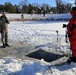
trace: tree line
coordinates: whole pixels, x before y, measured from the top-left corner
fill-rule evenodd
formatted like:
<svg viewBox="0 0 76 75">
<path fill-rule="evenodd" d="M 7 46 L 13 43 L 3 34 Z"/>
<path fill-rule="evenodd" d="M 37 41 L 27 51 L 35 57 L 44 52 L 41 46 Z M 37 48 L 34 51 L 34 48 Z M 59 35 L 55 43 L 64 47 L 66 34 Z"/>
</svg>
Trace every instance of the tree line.
<svg viewBox="0 0 76 75">
<path fill-rule="evenodd" d="M 71 10 L 72 4 L 70 3 L 66 3 L 61 0 L 55 0 L 56 2 L 56 6 L 54 7 L 50 5 L 45 3 L 41 4 L 41 5 L 37 3 L 33 3 L 33 4 L 27 2 L 29 1 L 26 0 L 21 1 L 17 6 L 16 4 L 14 5 L 9 2 L 5 2 L 5 4 L 4 5 L 0 4 L 0 12 L 3 11 L 5 11 L 9 13 L 21 13 L 34 14 L 32 13 L 36 14 L 40 14 L 45 13 L 43 14 L 56 13 L 69 13 Z"/>
</svg>

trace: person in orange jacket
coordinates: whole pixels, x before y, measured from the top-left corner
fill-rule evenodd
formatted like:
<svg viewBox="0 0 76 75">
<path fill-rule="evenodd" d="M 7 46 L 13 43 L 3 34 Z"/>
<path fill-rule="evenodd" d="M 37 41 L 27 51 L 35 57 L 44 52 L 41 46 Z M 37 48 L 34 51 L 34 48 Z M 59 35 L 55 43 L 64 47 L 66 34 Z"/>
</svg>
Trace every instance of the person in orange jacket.
<svg viewBox="0 0 76 75">
<path fill-rule="evenodd" d="M 67 62 L 69 62 L 67 63 L 76 62 L 76 7 L 72 7 L 71 13 L 72 17 L 69 22 L 67 28 L 67 32 L 70 44 L 70 48 L 72 52 L 72 57 L 69 58 Z"/>
</svg>

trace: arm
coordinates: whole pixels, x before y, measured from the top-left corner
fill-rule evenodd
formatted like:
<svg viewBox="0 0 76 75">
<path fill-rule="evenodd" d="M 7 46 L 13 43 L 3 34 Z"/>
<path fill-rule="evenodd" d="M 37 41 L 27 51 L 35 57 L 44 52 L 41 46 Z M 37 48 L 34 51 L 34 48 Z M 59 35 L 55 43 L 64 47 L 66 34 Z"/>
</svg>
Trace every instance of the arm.
<svg viewBox="0 0 76 75">
<path fill-rule="evenodd" d="M 72 24 L 71 29 L 70 27 L 70 31 L 73 31 L 76 26 L 75 24 Z"/>
<path fill-rule="evenodd" d="M 67 34 L 70 34 L 71 35 L 74 28 L 74 20 L 75 19 L 71 18 L 68 24 L 67 29 Z"/>
<path fill-rule="evenodd" d="M 5 20 L 7 21 L 4 22 L 9 24 L 9 22 L 6 16 Z"/>
</svg>

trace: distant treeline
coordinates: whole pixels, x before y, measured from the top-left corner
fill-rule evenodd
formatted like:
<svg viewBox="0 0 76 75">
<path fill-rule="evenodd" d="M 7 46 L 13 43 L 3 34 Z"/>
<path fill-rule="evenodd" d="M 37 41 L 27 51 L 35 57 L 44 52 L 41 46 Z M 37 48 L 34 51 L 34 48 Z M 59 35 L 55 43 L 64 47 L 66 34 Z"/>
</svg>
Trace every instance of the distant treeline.
<svg viewBox="0 0 76 75">
<path fill-rule="evenodd" d="M 41 4 L 35 3 L 31 4 L 27 2 L 29 1 L 26 0 L 21 1 L 18 5 L 13 5 L 9 2 L 5 2 L 5 4 L 4 5 L 0 4 L 0 12 L 5 11 L 9 13 L 21 13 L 34 14 L 43 14 L 56 13 L 69 13 L 71 10 L 72 4 L 70 3 L 66 3 L 61 0 L 56 0 L 56 5 L 57 6 L 53 7 L 51 5 L 44 3 L 40 5 Z M 50 4 L 51 2 L 51 0 L 50 0 Z"/>
</svg>

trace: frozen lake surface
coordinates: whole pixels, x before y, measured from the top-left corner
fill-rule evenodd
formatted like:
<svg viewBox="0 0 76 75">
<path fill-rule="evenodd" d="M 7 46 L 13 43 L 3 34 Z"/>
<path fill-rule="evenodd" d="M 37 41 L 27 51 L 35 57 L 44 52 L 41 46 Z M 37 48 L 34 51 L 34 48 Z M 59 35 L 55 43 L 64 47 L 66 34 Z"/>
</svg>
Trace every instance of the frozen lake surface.
<svg viewBox="0 0 76 75">
<path fill-rule="evenodd" d="M 42 58 L 41 60 L 33 59 L 34 58 L 25 57 L 25 55 L 31 52 L 39 50 L 39 49 L 44 50 L 48 52 L 64 55 L 62 54 L 70 54 L 71 52 L 69 48 L 69 43 L 66 43 L 65 40 L 65 33 L 66 29 L 61 27 L 64 25 L 62 24 L 66 24 L 69 22 L 63 21 L 48 21 L 44 20 L 46 21 L 26 21 L 22 22 L 20 21 L 16 21 L 10 22 L 9 27 L 8 25 L 9 29 L 9 43 L 11 46 L 9 49 L 8 47 L 3 49 L 4 48 L 0 48 L 0 58 L 1 56 L 0 63 L 0 75 L 26 75 L 24 74 L 29 75 L 66 75 L 64 74 L 69 75 L 75 75 L 76 73 L 76 64 L 74 63 L 73 63 L 70 65 L 64 64 L 66 65 L 60 66 L 51 66 L 51 63 L 47 62 Z M 15 18 L 19 18 L 17 17 L 21 18 L 18 16 L 16 17 L 17 13 L 15 16 L 10 16 L 10 14 L 6 15 L 10 18 L 10 17 Z M 59 15 L 55 14 L 57 15 L 51 15 L 52 18 L 59 18 Z M 65 14 L 68 16 L 64 16 L 62 13 L 63 18 L 68 17 L 70 18 L 71 16 L 69 14 Z M 62 62 L 58 60 L 57 59 L 56 63 Z M 35 16 L 31 16 L 33 17 L 37 17 L 37 15 L 33 15 Z M 45 17 L 47 18 L 50 16 L 48 15 Z M 63 61 L 67 60 L 65 59 L 61 60 Z M 53 65 L 56 62 L 52 62 Z M 2 45 L 0 41 L 0 46 Z M 56 31 L 58 31 L 58 35 L 57 33 Z M 50 67 L 50 68 L 48 67 L 49 65 Z M 41 15 L 40 17 L 42 18 Z M 29 18 L 31 17 L 26 17 Z M 27 14 L 26 16 L 28 16 Z M 61 18 L 61 15 L 60 16 Z"/>
</svg>

